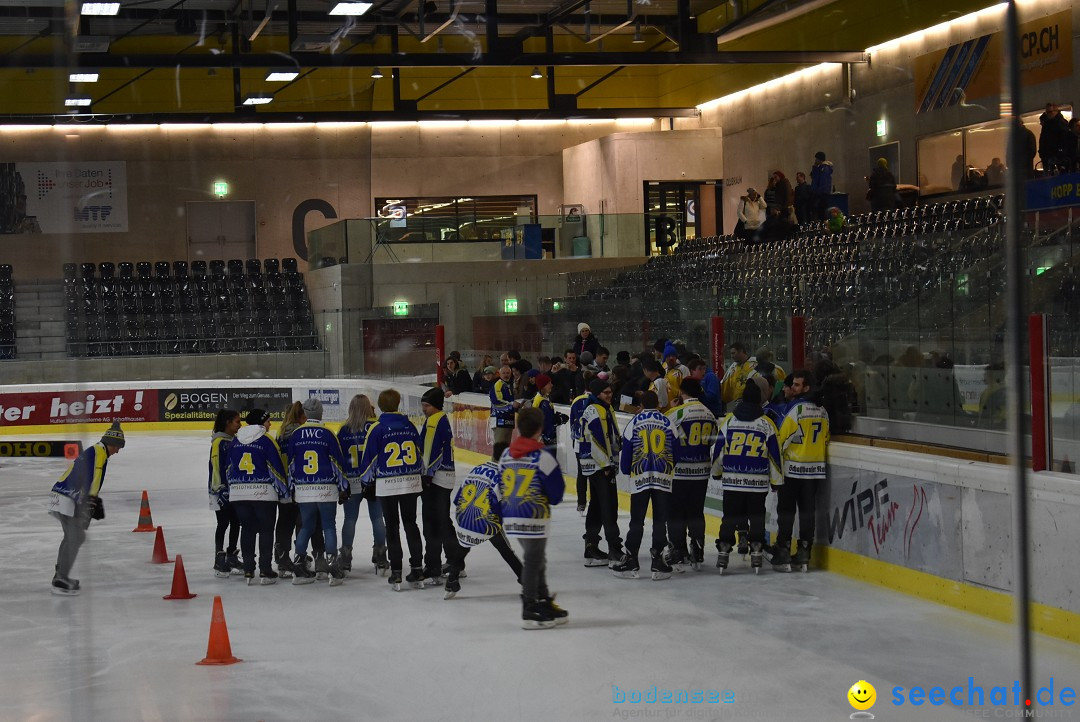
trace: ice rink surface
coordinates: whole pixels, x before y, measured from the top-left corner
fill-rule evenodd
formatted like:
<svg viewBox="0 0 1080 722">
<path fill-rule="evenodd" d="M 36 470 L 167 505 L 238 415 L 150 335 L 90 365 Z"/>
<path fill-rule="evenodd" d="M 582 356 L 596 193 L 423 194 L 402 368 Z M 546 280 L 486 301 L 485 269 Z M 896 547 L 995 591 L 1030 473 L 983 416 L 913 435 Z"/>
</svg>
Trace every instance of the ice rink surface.
<svg viewBox="0 0 1080 722">
<path fill-rule="evenodd" d="M 67 465 L 63 460 L 0 460 L 0 525 L 6 585 L 1 595 L 0 720 L 589 720 L 604 719 L 843 720 L 852 714 L 846 690 L 862 678 L 877 687 L 876 720 L 956 720 L 1017 718 L 1016 707 L 893 706 L 892 688 L 967 686 L 969 676 L 989 694 L 991 686 L 1013 687 L 1017 664 L 1013 627 L 824 572 L 754 575 L 740 558 L 722 578 L 716 569 L 713 539 L 707 540 L 707 568 L 662 581 L 616 579 L 606 569 L 582 567 L 583 523 L 571 499 L 555 509 L 548 555 L 548 583 L 570 615 L 570 624 L 546 631 L 522 631 L 517 583 L 494 549 L 484 545 L 471 552 L 458 598 L 444 601 L 441 588 L 396 592 L 366 564 L 371 530 L 363 509 L 358 526 L 354 570 L 342 586 L 245 586 L 241 578 L 217 579 L 212 575 L 214 515 L 207 507 L 206 479 L 209 433 L 129 433 L 127 447 L 110 461 L 103 492 L 107 518 L 92 525 L 74 571 L 84 590 L 80 597 L 60 598 L 48 593 L 61 527 L 43 509 L 51 484 Z M 148 490 L 155 524 L 163 526 L 170 555 L 183 555 L 194 600 L 167 601 L 174 565 L 150 565 L 153 534 L 132 534 L 143 489 Z M 1080 649 L 1066 642 L 1036 636 L 1037 684 L 1080 687 Z M 205 655 L 214 594 L 222 596 L 233 652 L 245 662 L 227 667 L 195 666 Z M 615 703 L 616 692 L 647 691 L 712 690 L 734 702 L 691 704 Z M 1080 708 L 1041 709 L 1044 719 L 1080 719 Z"/>
</svg>

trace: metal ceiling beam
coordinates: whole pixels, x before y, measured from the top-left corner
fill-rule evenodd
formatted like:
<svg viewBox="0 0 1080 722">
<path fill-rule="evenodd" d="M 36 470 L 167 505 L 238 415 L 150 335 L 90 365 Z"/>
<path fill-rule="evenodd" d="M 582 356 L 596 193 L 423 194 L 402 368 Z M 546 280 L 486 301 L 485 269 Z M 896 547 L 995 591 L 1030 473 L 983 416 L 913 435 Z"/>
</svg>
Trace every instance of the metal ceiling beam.
<svg viewBox="0 0 1080 722">
<path fill-rule="evenodd" d="M 389 67 L 457 67 L 610 66 L 771 64 L 867 63 L 870 56 L 863 51 L 676 51 L 659 53 L 637 52 L 518 53 L 484 53 L 478 56 L 468 53 L 355 53 L 337 55 L 314 53 L 295 53 L 289 56 L 296 66 L 308 68 Z M 8 54 L 0 57 L 0 68 L 257 68 L 278 67 L 288 62 L 283 54 L 123 55 L 94 53 L 69 56 Z"/>
</svg>

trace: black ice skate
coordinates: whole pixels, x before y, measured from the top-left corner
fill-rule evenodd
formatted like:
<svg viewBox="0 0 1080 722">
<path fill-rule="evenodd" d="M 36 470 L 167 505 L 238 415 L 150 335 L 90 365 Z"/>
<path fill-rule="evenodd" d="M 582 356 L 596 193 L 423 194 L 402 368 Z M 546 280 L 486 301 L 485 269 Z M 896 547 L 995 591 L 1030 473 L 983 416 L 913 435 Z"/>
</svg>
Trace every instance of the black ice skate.
<svg viewBox="0 0 1080 722">
<path fill-rule="evenodd" d="M 737 540 L 737 554 L 745 559 L 749 553 L 748 532 L 741 530 L 737 530 L 736 534 Z"/>
<path fill-rule="evenodd" d="M 750 545 L 750 560 L 751 568 L 754 570 L 755 574 L 759 574 L 763 563 L 763 544 L 760 542 L 752 542 Z"/>
<path fill-rule="evenodd" d="M 584 566 L 589 567 L 605 567 L 609 566 L 609 557 L 607 553 L 602 551 L 594 544 L 586 544 L 584 555 Z"/>
<path fill-rule="evenodd" d="M 341 570 L 346 575 L 352 571 L 352 546 L 342 546 L 339 550 L 338 560 Z"/>
<path fill-rule="evenodd" d="M 272 569 L 260 570 L 260 585 L 266 586 L 276 584 L 279 574 Z"/>
<path fill-rule="evenodd" d="M 454 598 L 461 588 L 459 578 L 461 575 L 456 571 L 451 569 L 448 574 L 444 588 L 444 599 L 447 600 Z"/>
<path fill-rule="evenodd" d="M 550 597 L 540 598 L 539 601 L 545 608 L 548 613 L 554 620 L 557 625 L 562 625 L 568 623 L 568 612 L 555 603 L 555 595 L 551 595 Z"/>
<path fill-rule="evenodd" d="M 441 563 L 438 567 L 432 568 L 425 568 L 423 572 L 424 582 L 424 586 L 441 586 L 444 582 L 441 571 L 442 567 Z"/>
<path fill-rule="evenodd" d="M 315 575 L 308 566 L 308 558 L 306 554 L 297 554 L 292 563 L 292 567 L 294 575 L 292 582 L 293 585 L 301 585 L 314 583 L 315 579 Z"/>
<path fill-rule="evenodd" d="M 294 576 L 293 566 L 290 558 L 288 549 L 283 547 L 275 546 L 275 559 L 277 566 L 277 570 L 278 574 L 281 579 L 292 579 Z"/>
<path fill-rule="evenodd" d="M 730 543 L 724 542 L 718 540 L 716 544 L 718 551 L 718 555 L 716 565 L 721 571 L 722 575 L 729 565 L 730 555 L 733 547 Z"/>
<path fill-rule="evenodd" d="M 421 567 L 411 567 L 410 572 L 405 578 L 405 581 L 409 583 L 412 588 L 417 589 L 423 589 L 425 584 L 425 578 L 424 573 Z"/>
<path fill-rule="evenodd" d="M 244 573 L 244 569 L 242 561 L 240 560 L 238 550 L 234 549 L 227 550 L 227 558 L 226 560 L 230 570 L 230 573 L 234 575 L 240 575 Z"/>
<path fill-rule="evenodd" d="M 660 550 L 650 550 L 652 559 L 651 568 L 651 578 L 655 581 L 670 579 L 672 575 L 673 567 L 666 563 Z"/>
<path fill-rule="evenodd" d="M 246 584 L 250 586 L 255 584 L 255 571 L 245 571 L 243 574 Z"/>
<path fill-rule="evenodd" d="M 522 628 L 527 630 L 536 629 L 546 629 L 556 627 L 556 620 L 551 615 L 544 604 L 539 600 L 522 598 L 523 605 L 522 618 Z"/>
<path fill-rule="evenodd" d="M 400 592 L 402 588 L 402 575 L 401 570 L 393 570 L 389 573 L 388 582 L 392 587 L 395 592 Z"/>
<path fill-rule="evenodd" d="M 342 584 L 345 576 L 345 573 L 341 567 L 340 558 L 336 555 L 326 555 L 327 571 L 329 575 L 329 586 L 338 586 Z"/>
<path fill-rule="evenodd" d="M 700 571 L 704 562 L 704 553 L 703 544 L 695 540 L 690 540 L 690 563 L 693 570 Z"/>
<path fill-rule="evenodd" d="M 619 578 L 630 579 L 635 579 L 639 578 L 639 574 L 640 566 L 638 560 L 628 554 L 623 556 L 622 560 L 612 568 L 613 575 Z"/>
<path fill-rule="evenodd" d="M 51 593 L 58 596 L 76 596 L 80 594 L 80 588 L 78 580 L 65 579 L 58 577 L 54 577 L 51 586 Z"/>
<path fill-rule="evenodd" d="M 315 577 L 317 581 L 326 581 L 329 577 L 329 564 L 326 558 L 325 552 L 315 552 L 314 565 Z"/>
<path fill-rule="evenodd" d="M 449 562 L 442 564 L 441 575 L 444 577 L 448 577 L 451 571 L 451 566 Z M 458 578 L 467 578 L 467 573 L 463 567 L 458 573 Z"/>
<path fill-rule="evenodd" d="M 215 577 L 220 578 L 228 578 L 230 575 L 230 568 L 225 551 L 218 551 L 215 556 L 215 561 L 213 568 Z"/>
<path fill-rule="evenodd" d="M 778 539 L 774 547 L 772 558 L 772 566 L 775 571 L 788 573 L 792 571 L 790 547 L 790 540 Z"/>
<path fill-rule="evenodd" d="M 810 559 L 810 554 L 812 545 L 811 542 L 799 540 L 797 543 L 796 553 L 791 559 L 791 567 L 792 571 L 798 571 L 807 572 Z"/>
<path fill-rule="evenodd" d="M 388 573 L 389 569 L 389 562 L 387 556 L 387 551 L 385 545 L 375 545 L 373 548 L 371 561 L 375 568 L 376 575 L 384 575 Z"/>
</svg>

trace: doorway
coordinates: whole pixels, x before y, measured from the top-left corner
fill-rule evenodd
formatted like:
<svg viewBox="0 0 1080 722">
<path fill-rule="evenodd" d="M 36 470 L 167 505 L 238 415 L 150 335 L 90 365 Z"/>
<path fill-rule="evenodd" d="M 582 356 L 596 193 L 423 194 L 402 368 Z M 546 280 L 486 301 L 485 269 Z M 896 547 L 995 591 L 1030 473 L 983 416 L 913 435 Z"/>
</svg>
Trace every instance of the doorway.
<svg viewBox="0 0 1080 722">
<path fill-rule="evenodd" d="M 188 260 L 239 259 L 255 258 L 257 254 L 255 201 L 213 201 L 209 202 L 187 202 L 186 207 L 188 246 Z"/>
<path fill-rule="evenodd" d="M 691 239 L 704 235 L 715 235 L 722 226 L 721 180 L 698 180 L 694 181 L 644 181 L 644 215 L 646 244 L 645 255 L 670 253 L 684 240 Z"/>
</svg>

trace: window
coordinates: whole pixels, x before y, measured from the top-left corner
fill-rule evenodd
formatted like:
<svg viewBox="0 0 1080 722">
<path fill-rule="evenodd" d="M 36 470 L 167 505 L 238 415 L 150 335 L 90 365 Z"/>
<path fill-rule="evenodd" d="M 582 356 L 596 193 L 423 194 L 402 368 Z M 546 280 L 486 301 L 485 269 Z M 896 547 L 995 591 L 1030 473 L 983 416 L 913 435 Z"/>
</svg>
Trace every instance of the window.
<svg viewBox="0 0 1080 722">
<path fill-rule="evenodd" d="M 537 195 L 520 196 L 435 197 L 425 198 L 375 198 L 376 215 L 388 221 L 383 228 L 388 240 L 395 242 L 423 242 L 496 241 L 511 237 L 514 229 L 523 217 L 530 223 L 536 218 Z"/>
</svg>

